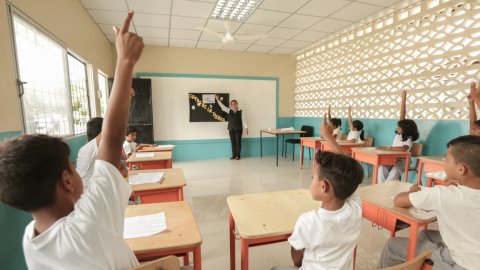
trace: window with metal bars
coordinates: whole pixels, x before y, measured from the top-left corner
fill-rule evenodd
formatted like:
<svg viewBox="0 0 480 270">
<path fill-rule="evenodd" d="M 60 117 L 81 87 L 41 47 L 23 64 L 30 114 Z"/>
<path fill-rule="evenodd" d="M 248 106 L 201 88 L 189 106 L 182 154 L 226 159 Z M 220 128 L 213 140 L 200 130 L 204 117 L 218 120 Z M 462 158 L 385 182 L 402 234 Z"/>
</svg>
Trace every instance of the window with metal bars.
<svg viewBox="0 0 480 270">
<path fill-rule="evenodd" d="M 73 119 L 75 135 L 86 133 L 86 122 L 90 119 L 89 96 L 87 77 L 87 65 L 72 55 L 68 54 L 69 73 L 72 104 Z"/>
</svg>

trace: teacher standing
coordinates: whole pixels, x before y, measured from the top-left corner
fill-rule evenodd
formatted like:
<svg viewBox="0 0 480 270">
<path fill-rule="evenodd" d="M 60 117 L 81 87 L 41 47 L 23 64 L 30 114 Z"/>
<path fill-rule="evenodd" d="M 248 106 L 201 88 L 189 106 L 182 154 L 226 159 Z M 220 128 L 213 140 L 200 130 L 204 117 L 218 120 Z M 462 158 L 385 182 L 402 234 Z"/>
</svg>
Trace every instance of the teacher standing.
<svg viewBox="0 0 480 270">
<path fill-rule="evenodd" d="M 238 103 L 236 100 L 232 100 L 230 104 L 231 108 L 226 107 L 219 99 L 218 95 L 215 94 L 215 98 L 222 109 L 224 111 L 228 114 L 228 128 L 231 141 L 232 149 L 232 157 L 229 159 L 234 159 L 239 160 L 241 151 L 241 139 L 243 132 L 242 123 L 245 128 L 246 133 L 248 136 L 248 128 L 246 123 L 245 116 L 242 110 L 238 109 Z"/>
</svg>

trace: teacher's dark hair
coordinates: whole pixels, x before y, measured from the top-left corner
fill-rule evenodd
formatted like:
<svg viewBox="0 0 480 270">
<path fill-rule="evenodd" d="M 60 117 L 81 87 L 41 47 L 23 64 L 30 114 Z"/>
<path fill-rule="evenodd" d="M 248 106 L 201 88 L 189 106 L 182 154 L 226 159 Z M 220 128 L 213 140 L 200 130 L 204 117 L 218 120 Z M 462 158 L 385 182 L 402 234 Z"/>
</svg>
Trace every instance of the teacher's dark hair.
<svg viewBox="0 0 480 270">
<path fill-rule="evenodd" d="M 237 100 L 232 100 L 230 103 L 235 102 L 238 106 L 238 104 Z"/>
</svg>

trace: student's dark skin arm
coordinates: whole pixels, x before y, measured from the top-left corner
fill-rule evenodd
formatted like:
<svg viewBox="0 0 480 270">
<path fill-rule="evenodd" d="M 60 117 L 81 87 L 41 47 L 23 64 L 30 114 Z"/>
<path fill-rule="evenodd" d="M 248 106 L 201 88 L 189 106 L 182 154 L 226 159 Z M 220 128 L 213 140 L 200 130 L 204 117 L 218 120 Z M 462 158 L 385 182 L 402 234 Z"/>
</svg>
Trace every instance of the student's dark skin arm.
<svg viewBox="0 0 480 270">
<path fill-rule="evenodd" d="M 124 135 L 127 125 L 130 105 L 132 76 L 134 66 L 140 57 L 144 48 L 143 39 L 135 34 L 129 32 L 129 26 L 133 16 L 133 11 L 130 11 L 127 16 L 121 29 L 114 27 L 116 35 L 117 63 L 115 74 L 115 79 L 102 128 L 102 139 L 100 143 L 97 158 L 118 166 L 118 160 L 122 153 L 122 145 L 124 141 Z"/>
<path fill-rule="evenodd" d="M 297 250 L 295 248 L 291 247 L 291 255 L 294 265 L 294 266 L 299 267 L 303 266 L 302 265 L 303 258 L 304 252 L 305 249 Z"/>
<path fill-rule="evenodd" d="M 349 119 L 348 117 L 349 122 L 350 130 L 353 130 L 353 123 L 351 111 L 351 107 L 350 105 L 348 109 Z M 354 139 L 350 139 L 352 140 L 340 140 L 337 142 L 344 143 L 354 143 L 357 141 Z"/>
<path fill-rule="evenodd" d="M 468 95 L 467 97 L 469 105 L 470 119 L 470 133 L 471 135 L 475 133 L 474 132 L 473 126 L 475 125 L 475 121 L 477 120 L 476 110 L 475 107 L 475 103 L 471 95 Z M 473 84 L 472 86 L 474 86 Z"/>
<path fill-rule="evenodd" d="M 406 208 L 410 207 L 414 207 L 413 206 L 409 198 L 409 194 L 411 193 L 420 191 L 422 189 L 416 185 L 412 185 L 412 186 L 408 192 L 404 192 L 399 194 L 394 198 L 394 202 L 395 206 Z"/>
<path fill-rule="evenodd" d="M 129 176 L 128 175 L 128 170 L 122 162 L 120 160 L 120 163 L 118 167 L 119 167 L 119 170 L 123 177 Z"/>
<path fill-rule="evenodd" d="M 402 102 L 401 107 L 400 120 L 405 120 L 406 112 L 406 104 L 407 94 L 407 90 L 403 90 L 401 94 L 402 96 Z"/>
<path fill-rule="evenodd" d="M 480 107 L 480 82 L 479 80 L 479 84 L 477 89 L 476 86 L 475 82 L 472 82 L 471 85 L 471 91 L 470 95 L 478 107 Z"/>
<path fill-rule="evenodd" d="M 326 115 L 324 115 L 323 119 L 323 123 L 321 124 L 320 129 L 321 134 L 323 134 L 323 137 L 330 146 L 332 150 L 332 152 L 340 154 L 345 155 L 345 153 L 341 147 L 339 146 L 334 137 L 332 134 L 334 129 L 333 125 L 331 123 L 327 124 L 326 119 Z"/>
</svg>

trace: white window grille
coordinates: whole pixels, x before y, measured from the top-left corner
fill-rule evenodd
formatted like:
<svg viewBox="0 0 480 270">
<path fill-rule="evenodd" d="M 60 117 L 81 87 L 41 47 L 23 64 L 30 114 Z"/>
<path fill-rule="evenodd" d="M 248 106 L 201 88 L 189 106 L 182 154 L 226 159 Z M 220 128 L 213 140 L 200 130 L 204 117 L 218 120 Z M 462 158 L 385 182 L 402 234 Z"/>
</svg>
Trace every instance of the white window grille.
<svg viewBox="0 0 480 270">
<path fill-rule="evenodd" d="M 101 116 L 104 117 L 106 111 L 108 98 L 107 96 L 107 92 L 108 84 L 107 77 L 102 74 L 99 71 L 98 76 L 98 80 L 100 95 L 99 99 L 100 99 L 101 112 Z"/>
<path fill-rule="evenodd" d="M 74 122 L 75 135 L 83 134 L 86 133 L 86 124 L 90 117 L 88 88 L 87 77 L 87 68 L 86 64 L 82 62 L 70 54 L 68 54 L 69 73 L 72 103 L 73 118 Z"/>
</svg>

